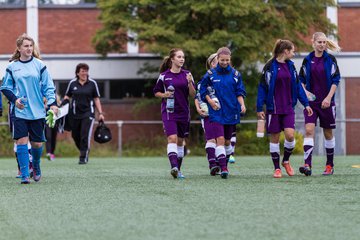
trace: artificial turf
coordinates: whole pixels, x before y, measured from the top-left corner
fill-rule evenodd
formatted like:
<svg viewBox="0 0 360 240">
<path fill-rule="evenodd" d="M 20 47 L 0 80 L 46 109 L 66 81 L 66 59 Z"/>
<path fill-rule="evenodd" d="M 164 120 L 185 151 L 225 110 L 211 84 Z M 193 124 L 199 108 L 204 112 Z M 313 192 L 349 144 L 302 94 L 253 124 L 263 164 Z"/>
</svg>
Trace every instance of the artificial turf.
<svg viewBox="0 0 360 240">
<path fill-rule="evenodd" d="M 296 171 L 296 176 L 288 177 L 284 170 L 282 179 L 274 179 L 271 160 L 267 157 L 249 157 L 237 156 L 235 164 L 230 165 L 230 176 L 227 180 L 210 176 L 205 158 L 197 157 L 187 157 L 184 161 L 183 172 L 187 179 L 182 180 L 172 179 L 168 162 L 165 157 L 139 158 L 91 158 L 87 165 L 78 165 L 76 159 L 60 158 L 53 162 L 42 161 L 43 177 L 39 183 L 33 182 L 29 185 L 21 185 L 16 177 L 16 165 L 14 159 L 0 159 L 0 239 L 182 239 L 307 239 L 360 239 L 360 169 L 351 166 L 360 163 L 359 157 L 336 157 L 335 175 L 331 176 L 321 176 L 325 161 L 323 157 L 314 157 L 313 176 L 307 178 Z M 293 156 L 292 165 L 296 170 L 302 163 L 301 156 Z"/>
</svg>

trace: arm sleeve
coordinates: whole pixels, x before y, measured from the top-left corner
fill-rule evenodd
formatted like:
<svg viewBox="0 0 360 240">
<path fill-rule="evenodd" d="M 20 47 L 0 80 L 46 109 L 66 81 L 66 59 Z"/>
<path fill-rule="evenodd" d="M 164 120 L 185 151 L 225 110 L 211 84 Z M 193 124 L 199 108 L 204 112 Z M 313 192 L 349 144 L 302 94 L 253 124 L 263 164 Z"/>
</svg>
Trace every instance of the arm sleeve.
<svg viewBox="0 0 360 240">
<path fill-rule="evenodd" d="M 49 73 L 47 70 L 46 66 L 43 66 L 40 72 L 41 83 L 41 87 L 42 95 L 47 99 L 48 105 L 48 106 L 52 106 L 54 102 L 55 102 L 56 105 L 56 99 L 55 92 L 56 92 L 54 84 L 52 78 L 51 78 Z"/>
<path fill-rule="evenodd" d="M 4 89 L 0 91 L 2 91 L 2 92 L 11 103 L 15 104 L 15 102 L 17 98 L 12 91 L 5 89 Z"/>
<path fill-rule="evenodd" d="M 17 98 L 14 92 L 15 86 L 15 82 L 13 78 L 11 70 L 8 68 L 7 67 L 6 72 L 3 81 L 2 85 L 1 85 L 0 89 L 10 102 L 15 103 L 15 102 Z"/>
<path fill-rule="evenodd" d="M 306 84 L 306 59 L 304 59 L 302 65 L 300 69 L 299 75 L 299 79 L 301 83 Z"/>
<path fill-rule="evenodd" d="M 203 102 L 207 102 L 206 98 L 206 94 L 207 96 L 208 94 L 207 88 L 210 84 L 211 86 L 210 81 L 209 75 L 207 72 L 201 80 L 200 89 L 200 97 Z"/>
<path fill-rule="evenodd" d="M 263 110 L 263 105 L 265 104 L 266 100 L 267 92 L 265 76 L 267 72 L 264 67 L 258 86 L 257 101 L 257 112 L 262 112 Z"/>
<path fill-rule="evenodd" d="M 332 57 L 333 62 L 331 68 L 331 72 L 332 84 L 336 85 L 337 87 L 340 81 L 340 77 L 341 78 L 339 69 L 336 58 L 334 57 Z"/>
<path fill-rule="evenodd" d="M 242 76 L 239 72 L 239 76 L 237 77 L 238 81 L 237 82 L 236 94 L 237 98 L 238 96 L 242 96 L 244 99 L 246 96 L 246 92 L 245 85 L 243 83 Z"/>
<path fill-rule="evenodd" d="M 164 93 L 165 91 L 163 81 L 164 79 L 164 75 L 160 75 L 153 89 L 153 93 L 156 94 L 158 92 Z"/>
<path fill-rule="evenodd" d="M 307 98 L 306 94 L 303 87 L 302 86 L 300 81 L 296 81 L 297 83 L 297 92 L 298 98 L 301 104 L 305 107 L 309 106 L 309 102 Z"/>
</svg>

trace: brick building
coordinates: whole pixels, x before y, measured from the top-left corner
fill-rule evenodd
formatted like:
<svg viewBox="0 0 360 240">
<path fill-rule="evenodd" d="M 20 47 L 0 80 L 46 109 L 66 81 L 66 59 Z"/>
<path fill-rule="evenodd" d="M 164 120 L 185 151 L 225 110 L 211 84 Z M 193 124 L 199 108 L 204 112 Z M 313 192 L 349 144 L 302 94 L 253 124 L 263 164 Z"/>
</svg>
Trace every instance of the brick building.
<svg viewBox="0 0 360 240">
<path fill-rule="evenodd" d="M 102 101 L 107 120 L 156 120 L 160 119 L 159 108 L 149 109 L 146 113 L 136 114 L 132 111 L 133 105 L 144 97 L 152 95 L 151 87 L 146 87 L 149 76 L 139 74 L 138 70 L 147 62 L 158 66 L 160 61 L 159 57 L 145 52 L 136 45 L 129 43 L 126 47 L 127 51 L 123 54 L 111 54 L 104 58 L 95 53 L 91 40 L 95 33 L 101 26 L 98 17 L 100 12 L 95 3 L 63 4 L 39 4 L 37 0 L 20 0 L 10 1 L 0 0 L 0 73 L 3 74 L 8 63 L 7 61 L 15 48 L 15 40 L 21 33 L 26 32 L 38 42 L 43 59 L 48 67 L 60 94 L 64 94 L 68 81 L 73 78 L 76 64 L 80 62 L 87 62 L 90 67 L 90 76 L 98 81 L 102 97 Z M 360 145 L 356 143 L 360 141 L 360 123 L 348 121 L 360 117 L 360 110 L 357 104 L 360 99 L 359 93 L 360 87 L 360 34 L 357 30 L 360 26 L 360 1 L 339 0 L 337 8 L 326 8 L 327 15 L 333 23 L 337 24 L 340 37 L 339 43 L 343 50 L 337 57 L 343 79 L 337 93 L 338 104 L 337 109 L 338 127 L 336 133 L 338 139 L 336 153 L 341 154 L 360 154 Z M 161 126 L 142 127 L 130 125 L 124 128 L 123 135 L 130 139 L 132 135 L 151 134 L 161 130 Z M 305 52 L 295 59 L 296 66 L 299 67 Z M 116 126 L 112 125 L 114 132 L 116 132 Z M 66 2 L 66 0 L 59 0 L 56 2 Z M 113 142 L 117 142 L 117 134 Z M 320 147 L 317 153 L 321 153 Z M 322 142 L 320 137 L 317 141 Z M 150 76 L 151 79 L 157 76 Z"/>
</svg>

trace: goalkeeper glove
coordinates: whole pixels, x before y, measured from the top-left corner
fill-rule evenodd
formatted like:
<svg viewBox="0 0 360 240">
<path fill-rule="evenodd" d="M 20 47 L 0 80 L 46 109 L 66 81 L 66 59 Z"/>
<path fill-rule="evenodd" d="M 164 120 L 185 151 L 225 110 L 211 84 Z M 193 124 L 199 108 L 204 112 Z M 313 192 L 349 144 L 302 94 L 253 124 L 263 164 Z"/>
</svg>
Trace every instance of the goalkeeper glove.
<svg viewBox="0 0 360 240">
<path fill-rule="evenodd" d="M 53 110 L 49 110 L 47 113 L 47 115 L 45 119 L 46 119 L 46 123 L 50 128 L 54 128 L 56 120 L 55 116 L 55 112 L 54 114 Z"/>
</svg>

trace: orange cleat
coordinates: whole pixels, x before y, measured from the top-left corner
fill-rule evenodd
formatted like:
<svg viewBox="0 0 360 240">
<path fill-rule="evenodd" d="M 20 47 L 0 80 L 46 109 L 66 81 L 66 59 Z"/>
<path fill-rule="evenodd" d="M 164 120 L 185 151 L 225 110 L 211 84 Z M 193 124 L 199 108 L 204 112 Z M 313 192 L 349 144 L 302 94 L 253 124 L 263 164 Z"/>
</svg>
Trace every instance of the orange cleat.
<svg viewBox="0 0 360 240">
<path fill-rule="evenodd" d="M 282 176 L 282 174 L 281 169 L 275 169 L 273 176 L 275 178 L 281 178 Z"/>
<path fill-rule="evenodd" d="M 282 165 L 285 169 L 287 174 L 290 176 L 294 176 L 294 170 L 291 166 L 289 161 L 286 161 L 282 163 Z"/>
<path fill-rule="evenodd" d="M 334 169 L 332 166 L 328 165 L 326 165 L 326 167 L 323 173 L 321 174 L 326 176 L 327 175 L 333 175 Z"/>
</svg>

